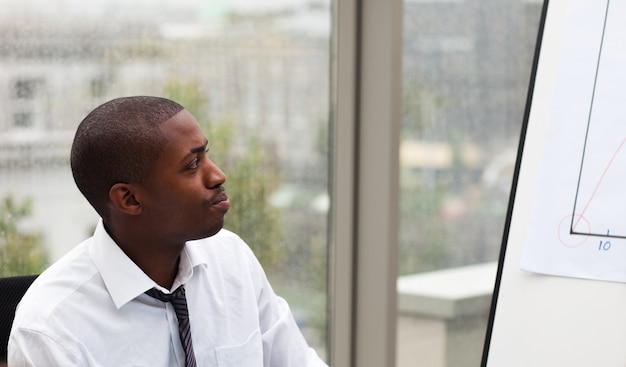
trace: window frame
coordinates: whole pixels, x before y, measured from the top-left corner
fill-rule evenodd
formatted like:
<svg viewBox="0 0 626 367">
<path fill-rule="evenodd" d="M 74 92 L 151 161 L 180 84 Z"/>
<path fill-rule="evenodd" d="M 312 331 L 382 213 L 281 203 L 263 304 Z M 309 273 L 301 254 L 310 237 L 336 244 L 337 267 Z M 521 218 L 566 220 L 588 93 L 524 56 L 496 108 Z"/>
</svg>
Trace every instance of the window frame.
<svg viewBox="0 0 626 367">
<path fill-rule="evenodd" d="M 403 0 L 380 1 L 374 0 L 335 0 L 332 5 L 333 31 L 331 54 L 331 96 L 332 146 L 330 181 L 331 208 L 329 218 L 329 258 L 330 364 L 334 366 L 395 366 L 397 257 L 399 212 L 399 156 L 401 89 L 402 20 Z"/>
</svg>

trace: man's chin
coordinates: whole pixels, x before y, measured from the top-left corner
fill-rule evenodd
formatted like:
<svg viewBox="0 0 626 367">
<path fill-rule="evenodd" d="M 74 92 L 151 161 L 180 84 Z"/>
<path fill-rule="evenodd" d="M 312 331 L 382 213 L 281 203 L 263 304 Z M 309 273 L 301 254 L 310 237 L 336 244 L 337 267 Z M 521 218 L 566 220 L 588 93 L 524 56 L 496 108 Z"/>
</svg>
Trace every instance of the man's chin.
<svg viewBox="0 0 626 367">
<path fill-rule="evenodd" d="M 208 228 L 201 233 L 194 237 L 189 240 L 199 240 L 205 238 L 211 237 L 219 233 L 223 227 L 223 223 L 218 224 L 220 225 L 211 226 L 213 227 Z"/>
</svg>

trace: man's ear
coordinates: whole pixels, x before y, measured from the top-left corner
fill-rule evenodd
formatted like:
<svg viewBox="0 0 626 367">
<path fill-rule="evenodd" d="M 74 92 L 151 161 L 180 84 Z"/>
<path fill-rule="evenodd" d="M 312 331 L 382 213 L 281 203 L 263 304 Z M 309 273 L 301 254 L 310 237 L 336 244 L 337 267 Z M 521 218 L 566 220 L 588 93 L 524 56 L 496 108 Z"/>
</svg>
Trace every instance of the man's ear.
<svg viewBox="0 0 626 367">
<path fill-rule="evenodd" d="M 141 213 L 142 206 L 136 195 L 136 188 L 132 184 L 116 183 L 110 188 L 109 197 L 112 204 L 116 209 L 123 213 L 130 215 L 137 215 Z"/>
</svg>

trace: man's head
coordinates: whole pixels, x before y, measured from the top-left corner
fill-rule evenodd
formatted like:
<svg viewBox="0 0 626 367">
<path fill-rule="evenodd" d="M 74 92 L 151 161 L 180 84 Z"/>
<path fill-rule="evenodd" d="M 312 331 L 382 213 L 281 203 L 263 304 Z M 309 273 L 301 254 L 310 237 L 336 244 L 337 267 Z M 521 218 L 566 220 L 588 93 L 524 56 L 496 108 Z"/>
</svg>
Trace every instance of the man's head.
<svg viewBox="0 0 626 367">
<path fill-rule="evenodd" d="M 109 189 L 116 183 L 141 183 L 147 178 L 165 145 L 167 139 L 160 128 L 161 124 L 174 116 L 184 109 L 180 104 L 164 98 L 139 96 L 114 99 L 98 107 L 88 114 L 78 127 L 72 146 L 70 159 L 73 176 L 79 189 L 102 218 L 108 218 Z"/>
</svg>

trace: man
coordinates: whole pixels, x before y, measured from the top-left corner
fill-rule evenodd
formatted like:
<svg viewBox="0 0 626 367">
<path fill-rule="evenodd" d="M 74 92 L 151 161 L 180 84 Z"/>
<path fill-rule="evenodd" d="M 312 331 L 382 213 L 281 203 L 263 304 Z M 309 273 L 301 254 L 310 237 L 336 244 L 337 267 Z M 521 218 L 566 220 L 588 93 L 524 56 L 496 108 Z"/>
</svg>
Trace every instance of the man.
<svg viewBox="0 0 626 367">
<path fill-rule="evenodd" d="M 94 234 L 41 274 L 23 298 L 17 310 L 9 342 L 9 366 L 247 366 L 326 366 L 301 336 L 285 301 L 275 295 L 260 265 L 247 245 L 236 235 L 222 228 L 224 216 L 230 205 L 224 186 L 225 174 L 207 157 L 208 143 L 193 116 L 176 102 L 157 97 L 127 97 L 110 101 L 96 108 L 79 125 L 73 142 L 70 162 L 75 181 L 79 189 L 101 217 Z"/>
</svg>

